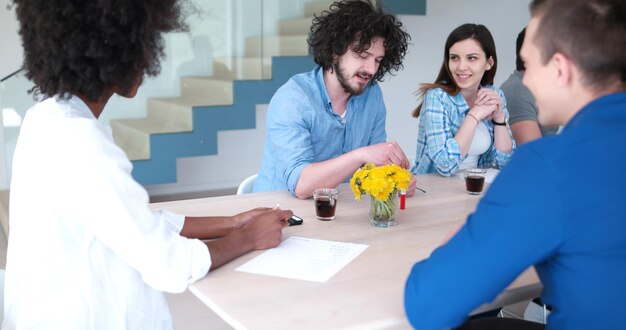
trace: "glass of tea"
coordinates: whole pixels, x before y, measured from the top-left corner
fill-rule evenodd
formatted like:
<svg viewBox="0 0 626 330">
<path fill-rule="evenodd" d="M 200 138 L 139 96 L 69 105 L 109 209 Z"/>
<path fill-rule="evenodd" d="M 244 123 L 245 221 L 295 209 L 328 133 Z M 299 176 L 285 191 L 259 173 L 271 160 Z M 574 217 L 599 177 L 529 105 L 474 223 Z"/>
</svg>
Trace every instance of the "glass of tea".
<svg viewBox="0 0 626 330">
<path fill-rule="evenodd" d="M 465 171 L 464 176 L 466 187 L 467 192 L 470 194 L 478 195 L 482 193 L 485 181 L 486 169 L 474 168 L 476 169 L 469 169 Z"/>
<path fill-rule="evenodd" d="M 313 194 L 315 205 L 317 219 L 326 221 L 333 220 L 335 216 L 335 212 L 339 194 L 336 189 L 324 188 L 318 188 L 320 189 L 315 189 Z"/>
</svg>

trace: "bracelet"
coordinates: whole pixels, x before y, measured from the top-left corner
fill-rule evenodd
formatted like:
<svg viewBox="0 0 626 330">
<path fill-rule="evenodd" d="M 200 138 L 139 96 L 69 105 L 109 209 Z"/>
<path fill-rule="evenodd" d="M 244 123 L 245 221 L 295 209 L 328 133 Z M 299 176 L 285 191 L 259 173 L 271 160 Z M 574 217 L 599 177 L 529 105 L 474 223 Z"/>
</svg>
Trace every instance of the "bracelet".
<svg viewBox="0 0 626 330">
<path fill-rule="evenodd" d="M 476 117 L 470 113 L 468 111 L 467 115 L 472 117 L 472 118 L 476 120 L 477 124 L 480 123 L 480 122 L 477 117 Z"/>
<path fill-rule="evenodd" d="M 491 121 L 493 125 L 502 126 L 506 126 L 507 122 L 506 123 L 506 118 L 504 122 L 496 122 L 493 118 Z"/>
</svg>

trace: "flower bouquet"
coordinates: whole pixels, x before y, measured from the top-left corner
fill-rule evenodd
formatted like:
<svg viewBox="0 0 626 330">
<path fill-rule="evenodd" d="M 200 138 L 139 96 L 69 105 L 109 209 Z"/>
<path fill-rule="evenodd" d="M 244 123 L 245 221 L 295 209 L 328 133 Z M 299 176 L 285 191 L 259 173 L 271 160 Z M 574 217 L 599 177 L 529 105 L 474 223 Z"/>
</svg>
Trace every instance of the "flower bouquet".
<svg viewBox="0 0 626 330">
<path fill-rule="evenodd" d="M 350 181 L 350 186 L 357 200 L 361 199 L 362 194 L 368 194 L 371 196 L 370 217 L 370 221 L 374 226 L 383 227 L 389 227 L 394 225 L 398 211 L 398 195 L 401 190 L 406 191 L 411 180 L 411 173 L 407 170 L 395 164 L 377 166 L 368 163 L 356 171 Z"/>
</svg>

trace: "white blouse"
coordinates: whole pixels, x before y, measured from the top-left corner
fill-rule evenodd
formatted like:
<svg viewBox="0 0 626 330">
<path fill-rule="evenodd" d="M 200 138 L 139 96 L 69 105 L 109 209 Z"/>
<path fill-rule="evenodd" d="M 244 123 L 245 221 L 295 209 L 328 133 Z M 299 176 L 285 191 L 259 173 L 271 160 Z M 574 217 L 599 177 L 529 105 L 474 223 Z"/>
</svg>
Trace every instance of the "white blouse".
<svg viewBox="0 0 626 330">
<path fill-rule="evenodd" d="M 172 321 L 163 292 L 182 292 L 191 283 L 205 276 L 211 265 L 209 250 L 203 242 L 179 236 L 185 217 L 167 212 L 154 212 L 149 209 L 147 192 L 130 176 L 132 166 L 125 154 L 114 142 L 109 128 L 102 125 L 78 97 L 65 101 L 53 96 L 29 109 L 23 122 L 14 157 L 10 205 L 10 229 L 5 286 L 5 313 L 3 329 L 172 329 Z"/>
<path fill-rule="evenodd" d="M 488 151 L 492 143 L 491 139 L 491 135 L 486 125 L 483 121 L 480 121 L 478 125 L 474 134 L 472 142 L 466 157 L 459 166 L 460 170 L 472 168 L 476 168 L 478 166 L 478 162 L 479 156 L 483 154 Z"/>
</svg>

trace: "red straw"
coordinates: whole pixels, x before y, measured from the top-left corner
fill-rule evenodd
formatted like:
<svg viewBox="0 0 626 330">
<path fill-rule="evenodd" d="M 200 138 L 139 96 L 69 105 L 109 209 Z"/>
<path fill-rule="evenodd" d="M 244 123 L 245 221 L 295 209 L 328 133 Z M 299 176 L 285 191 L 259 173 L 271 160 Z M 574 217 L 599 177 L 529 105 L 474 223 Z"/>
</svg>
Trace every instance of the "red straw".
<svg viewBox="0 0 626 330">
<path fill-rule="evenodd" d="M 406 192 L 402 191 L 401 190 L 400 197 L 400 209 L 404 210 L 405 208 Z"/>
</svg>

